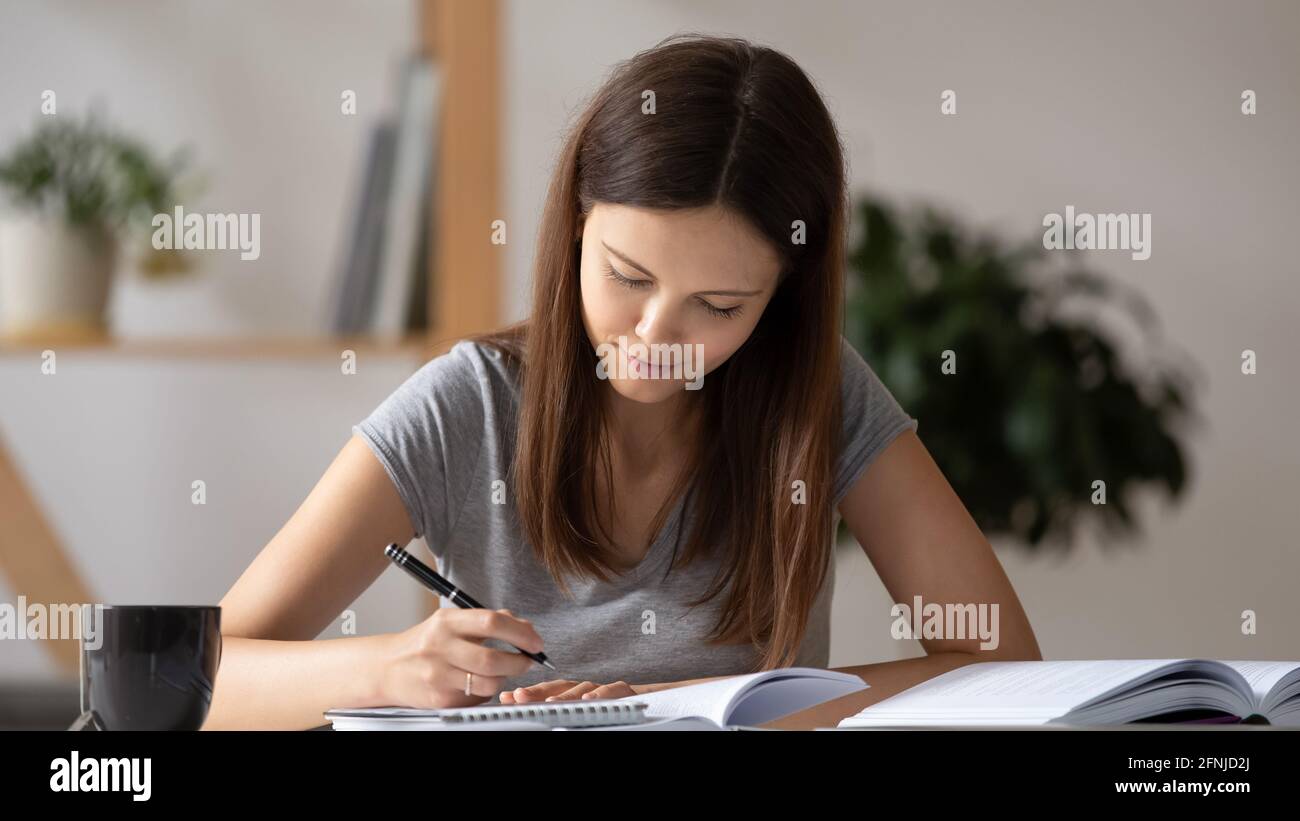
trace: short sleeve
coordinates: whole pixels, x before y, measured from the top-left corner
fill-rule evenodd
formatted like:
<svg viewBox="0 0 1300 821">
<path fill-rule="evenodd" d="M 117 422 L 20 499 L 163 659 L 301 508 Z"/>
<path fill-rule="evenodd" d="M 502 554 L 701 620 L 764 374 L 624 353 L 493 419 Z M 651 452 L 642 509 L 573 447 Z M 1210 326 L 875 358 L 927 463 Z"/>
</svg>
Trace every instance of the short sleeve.
<svg viewBox="0 0 1300 821">
<path fill-rule="evenodd" d="M 833 507 L 837 508 L 848 491 L 865 472 L 871 461 L 905 430 L 918 430 L 919 422 L 908 414 L 857 351 L 841 336 L 841 385 L 842 407 L 841 443 L 835 469 Z"/>
<path fill-rule="evenodd" d="M 486 432 L 486 381 L 478 370 L 479 361 L 471 342 L 458 342 L 450 351 L 425 363 L 352 430 L 366 442 L 393 481 L 406 508 L 417 537 L 424 537 L 431 548 L 444 543 L 469 490 L 468 478 L 475 470 Z"/>
</svg>

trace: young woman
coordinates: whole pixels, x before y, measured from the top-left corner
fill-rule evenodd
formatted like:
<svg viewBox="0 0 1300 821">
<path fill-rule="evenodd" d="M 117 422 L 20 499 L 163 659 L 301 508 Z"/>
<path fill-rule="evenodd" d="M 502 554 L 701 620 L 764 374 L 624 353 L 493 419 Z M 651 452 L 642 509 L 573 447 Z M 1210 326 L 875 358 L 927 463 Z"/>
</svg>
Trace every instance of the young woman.
<svg viewBox="0 0 1300 821">
<path fill-rule="evenodd" d="M 1000 605 L 999 647 L 981 652 L 978 638 L 926 638 L 931 674 L 968 661 L 1040 657 L 1031 628 L 992 550 L 918 439 L 917 426 L 841 335 L 847 196 L 843 153 L 831 116 L 808 77 L 785 55 L 738 39 L 675 36 L 619 65 L 582 113 L 560 155 L 539 231 L 531 317 L 516 326 L 463 342 L 426 364 L 362 422 L 306 500 L 222 600 L 225 647 L 207 727 L 314 727 L 328 707 L 375 705 L 445 706 L 624 696 L 781 666 L 827 666 L 835 520 L 842 515 L 895 600 Z M 492 610 L 448 607 L 402 633 L 313 641 L 389 564 L 381 548 L 423 536 L 444 575 Z M 557 675 L 510 648 L 547 652 Z M 885 613 L 856 629 L 885 632 L 892 621 Z"/>
</svg>

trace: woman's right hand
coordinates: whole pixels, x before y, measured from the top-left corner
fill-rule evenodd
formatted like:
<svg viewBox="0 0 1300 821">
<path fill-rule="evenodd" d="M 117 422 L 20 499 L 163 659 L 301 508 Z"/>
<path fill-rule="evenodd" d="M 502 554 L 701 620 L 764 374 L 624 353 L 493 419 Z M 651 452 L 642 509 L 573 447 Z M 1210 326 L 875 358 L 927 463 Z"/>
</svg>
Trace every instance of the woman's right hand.
<svg viewBox="0 0 1300 821">
<path fill-rule="evenodd" d="M 430 709 L 479 705 L 501 691 L 505 680 L 528 671 L 536 662 L 515 650 L 500 650 L 482 645 L 486 639 L 496 639 L 531 652 L 542 652 L 543 642 L 529 620 L 516 617 L 508 610 L 470 609 L 441 607 L 425 620 L 400 633 L 389 634 L 378 673 L 380 699 L 387 705 Z M 465 693 L 466 673 L 472 674 L 470 696 Z"/>
</svg>

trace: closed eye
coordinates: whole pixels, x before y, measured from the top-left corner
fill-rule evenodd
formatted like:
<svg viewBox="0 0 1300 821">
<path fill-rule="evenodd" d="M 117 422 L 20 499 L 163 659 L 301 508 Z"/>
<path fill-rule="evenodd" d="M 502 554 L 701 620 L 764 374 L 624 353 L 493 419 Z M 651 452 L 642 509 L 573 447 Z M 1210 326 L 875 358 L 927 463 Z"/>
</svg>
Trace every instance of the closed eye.
<svg viewBox="0 0 1300 821">
<path fill-rule="evenodd" d="M 653 286 L 653 281 L 642 279 L 633 279 L 622 275 L 606 262 L 604 273 L 606 277 L 613 280 L 619 284 L 632 289 L 638 289 Z M 712 315 L 724 318 L 734 318 L 743 312 L 743 305 L 738 305 L 727 308 L 720 308 L 703 299 L 698 299 L 701 306 Z"/>
<path fill-rule="evenodd" d="M 636 288 L 647 287 L 653 284 L 650 280 L 638 279 L 632 279 L 624 276 L 619 273 L 611 266 L 606 263 L 605 270 L 605 276 L 614 280 L 620 284 L 630 288 Z"/>
</svg>

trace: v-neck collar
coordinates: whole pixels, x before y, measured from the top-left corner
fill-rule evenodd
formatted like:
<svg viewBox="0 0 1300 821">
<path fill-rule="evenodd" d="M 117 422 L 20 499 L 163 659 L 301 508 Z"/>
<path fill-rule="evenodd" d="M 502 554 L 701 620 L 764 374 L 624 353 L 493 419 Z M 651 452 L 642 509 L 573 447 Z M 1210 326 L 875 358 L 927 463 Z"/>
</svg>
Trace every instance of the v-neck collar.
<svg viewBox="0 0 1300 821">
<path fill-rule="evenodd" d="M 624 586 L 643 583 L 651 571 L 661 570 L 664 556 L 672 556 L 671 545 L 679 538 L 686 500 L 690 493 L 689 488 L 680 494 L 671 514 L 666 519 L 664 525 L 640 562 L 617 577 L 615 583 Z"/>
</svg>

